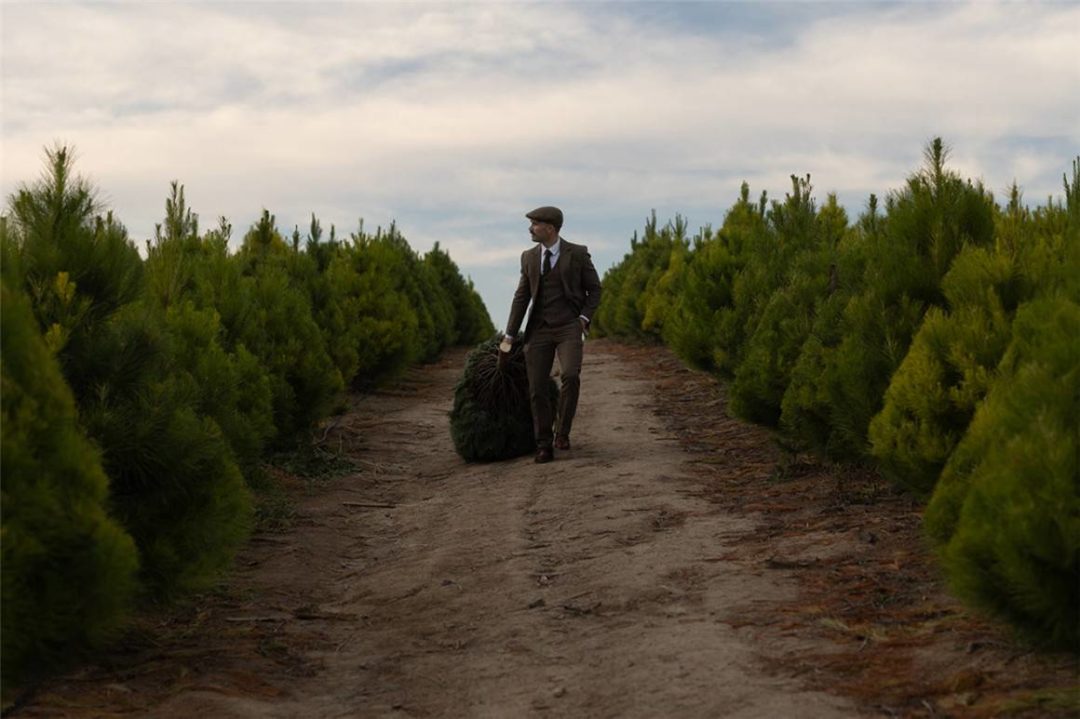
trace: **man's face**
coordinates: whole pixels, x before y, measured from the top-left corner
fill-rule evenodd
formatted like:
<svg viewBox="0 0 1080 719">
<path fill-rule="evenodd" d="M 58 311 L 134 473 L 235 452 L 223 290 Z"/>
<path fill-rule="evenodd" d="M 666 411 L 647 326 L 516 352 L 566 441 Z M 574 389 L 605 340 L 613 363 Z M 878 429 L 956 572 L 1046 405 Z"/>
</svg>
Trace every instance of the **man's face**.
<svg viewBox="0 0 1080 719">
<path fill-rule="evenodd" d="M 557 235 L 557 231 L 554 225 L 536 220 L 532 220 L 530 226 L 529 231 L 533 241 L 546 243 L 554 239 Z"/>
</svg>

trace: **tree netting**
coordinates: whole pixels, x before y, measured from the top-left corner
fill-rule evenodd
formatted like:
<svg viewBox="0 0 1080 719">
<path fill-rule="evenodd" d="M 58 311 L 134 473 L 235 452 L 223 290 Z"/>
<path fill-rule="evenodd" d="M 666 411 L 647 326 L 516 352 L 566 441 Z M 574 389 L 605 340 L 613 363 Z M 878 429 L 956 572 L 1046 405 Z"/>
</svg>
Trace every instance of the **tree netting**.
<svg viewBox="0 0 1080 719">
<path fill-rule="evenodd" d="M 480 344 L 468 355 L 463 375 L 455 387 L 454 405 L 450 415 L 451 436 L 458 454 L 468 461 L 494 461 L 512 458 L 533 452 L 535 445 L 525 360 L 522 343 L 514 343 L 505 367 L 501 370 L 498 365 L 499 337 L 495 337 Z M 549 379 L 549 391 L 553 404 L 559 394 L 555 381 Z"/>
</svg>

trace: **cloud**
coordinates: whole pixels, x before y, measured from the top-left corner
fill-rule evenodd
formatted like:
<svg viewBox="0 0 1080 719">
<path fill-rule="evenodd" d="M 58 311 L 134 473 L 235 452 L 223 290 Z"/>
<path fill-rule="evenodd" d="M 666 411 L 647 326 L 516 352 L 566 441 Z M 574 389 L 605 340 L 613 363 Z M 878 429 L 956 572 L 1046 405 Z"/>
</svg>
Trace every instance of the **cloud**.
<svg viewBox="0 0 1080 719">
<path fill-rule="evenodd" d="M 480 285 L 495 316 L 506 272 L 527 242 L 520 215 L 537 204 L 559 203 L 568 214 L 567 232 L 589 241 L 601 270 L 623 256 L 630 236 L 654 207 L 663 219 L 680 211 L 695 225 L 720 222 L 743 180 L 778 197 L 789 188 L 789 174 L 811 174 L 819 195 L 835 190 L 854 216 L 871 192 L 884 196 L 920 165 L 923 143 L 940 134 L 953 147 L 952 166 L 1001 193 L 1015 178 L 1033 202 L 1061 192 L 1061 176 L 1080 147 L 1080 7 L 1068 4 L 632 3 L 315 3 L 8 4 L 3 6 L 3 193 L 39 174 L 42 147 L 59 140 L 75 144 L 81 164 L 139 240 L 151 236 L 172 178 L 186 184 L 189 202 L 207 221 L 225 214 L 241 232 L 266 206 L 285 228 L 306 227 L 312 212 L 347 233 L 362 215 L 371 226 L 396 220 L 414 246 L 423 251 L 437 240 Z"/>
</svg>

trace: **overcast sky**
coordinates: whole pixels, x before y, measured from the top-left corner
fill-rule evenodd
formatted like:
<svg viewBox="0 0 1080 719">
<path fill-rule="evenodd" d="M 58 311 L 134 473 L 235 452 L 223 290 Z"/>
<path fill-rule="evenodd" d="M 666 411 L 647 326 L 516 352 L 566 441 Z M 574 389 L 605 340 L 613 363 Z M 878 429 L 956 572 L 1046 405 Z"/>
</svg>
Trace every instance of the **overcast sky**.
<svg viewBox="0 0 1080 719">
<path fill-rule="evenodd" d="M 41 173 L 44 147 L 61 142 L 75 146 L 80 172 L 92 181 L 140 246 L 162 217 L 170 180 L 180 180 L 205 229 L 226 215 L 238 240 L 266 207 L 284 233 L 307 228 L 312 213 L 344 236 L 363 218 L 367 229 L 395 220 L 412 246 L 423 253 L 437 241 L 474 280 L 497 326 L 504 324 L 518 271 L 518 254 L 530 245 L 523 214 L 537 205 L 556 204 L 565 211 L 564 238 L 589 245 L 601 273 L 620 259 L 653 208 L 662 220 L 683 213 L 692 228 L 721 222 L 744 181 L 781 199 L 793 174 L 810 174 L 818 201 L 834 191 L 855 219 L 871 192 L 883 196 L 919 167 L 925 143 L 939 134 L 952 149 L 952 167 L 1002 196 L 1015 179 L 1029 204 L 1063 196 L 1062 177 L 1080 151 L 1080 3 L 680 2 L 290 2 L 4 3 L 2 7 L 2 197 Z"/>
</svg>

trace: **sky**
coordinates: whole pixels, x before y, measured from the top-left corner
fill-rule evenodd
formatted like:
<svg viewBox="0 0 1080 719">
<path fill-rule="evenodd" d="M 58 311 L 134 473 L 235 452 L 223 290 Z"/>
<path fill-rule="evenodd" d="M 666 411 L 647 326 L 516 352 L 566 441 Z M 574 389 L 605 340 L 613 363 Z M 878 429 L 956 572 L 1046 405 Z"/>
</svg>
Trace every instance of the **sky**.
<svg viewBox="0 0 1080 719">
<path fill-rule="evenodd" d="M 854 221 L 873 192 L 882 198 L 920 168 L 926 143 L 939 135 L 951 149 L 950 168 L 987 186 L 1001 201 L 1015 180 L 1031 205 L 1063 197 L 1062 178 L 1080 149 L 1080 2 L 513 2 L 1 2 L 0 7 L 0 187 L 4 209 L 13 190 L 40 177 L 46 148 L 65 143 L 76 151 L 76 171 L 92 182 L 139 247 L 152 237 L 173 179 L 184 185 L 187 201 L 207 230 L 223 215 L 234 225 L 234 244 L 267 208 L 284 234 L 308 228 L 312 214 L 341 236 L 393 222 L 421 254 L 438 242 L 474 282 L 497 327 L 504 324 L 519 273 L 519 254 L 531 245 L 524 213 L 540 205 L 558 205 L 564 212 L 563 238 L 587 245 L 601 274 L 623 258 L 653 210 L 662 223 L 681 213 L 692 229 L 721 224 L 745 180 L 754 195 L 782 199 L 792 174 L 809 175 L 819 204 L 833 192 Z"/>
</svg>

